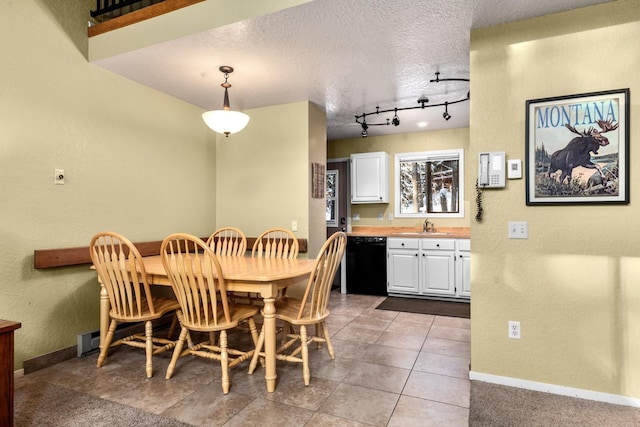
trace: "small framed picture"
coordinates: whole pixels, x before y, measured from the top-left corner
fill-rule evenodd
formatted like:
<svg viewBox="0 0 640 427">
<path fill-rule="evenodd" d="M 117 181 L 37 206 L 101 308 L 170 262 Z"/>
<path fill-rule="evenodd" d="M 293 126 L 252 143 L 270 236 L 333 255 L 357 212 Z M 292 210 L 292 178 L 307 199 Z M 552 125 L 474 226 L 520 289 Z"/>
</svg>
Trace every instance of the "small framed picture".
<svg viewBox="0 0 640 427">
<path fill-rule="evenodd" d="M 614 90 L 530 100 L 526 100 L 526 205 L 571 204 L 593 203 L 600 204 L 616 203 L 629 204 L 629 89 Z"/>
</svg>

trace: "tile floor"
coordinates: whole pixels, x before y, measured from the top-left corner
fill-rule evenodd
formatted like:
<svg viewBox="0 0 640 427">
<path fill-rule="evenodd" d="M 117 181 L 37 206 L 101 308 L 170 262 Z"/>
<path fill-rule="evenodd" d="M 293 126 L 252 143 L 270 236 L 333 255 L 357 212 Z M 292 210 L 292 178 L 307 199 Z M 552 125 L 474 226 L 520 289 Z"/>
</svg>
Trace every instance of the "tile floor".
<svg viewBox="0 0 640 427">
<path fill-rule="evenodd" d="M 328 322 L 337 358 L 332 362 L 325 349 L 312 349 L 310 366 L 312 378 L 309 387 L 304 387 L 301 365 L 278 362 L 278 383 L 275 393 L 265 392 L 264 369 L 259 367 L 253 375 L 247 375 L 248 361 L 231 369 L 231 392 L 227 395 L 222 394 L 220 383 L 220 368 L 217 362 L 195 357 L 181 358 L 174 375 L 169 381 L 163 378 L 171 353 L 154 356 L 154 377 L 146 380 L 144 370 L 144 354 L 136 349 L 121 347 L 113 350 L 102 369 L 95 368 L 97 354 L 67 361 L 16 379 L 16 393 L 24 381 L 44 381 L 141 409 L 196 426 L 421 426 L 468 426 L 470 383 L 468 377 L 470 357 L 470 320 L 458 318 L 375 310 L 384 297 L 357 295 L 344 295 L 334 291 L 331 297 L 331 314 Z M 235 344 L 234 337 L 245 341 L 247 332 L 240 337 L 229 336 L 230 345 Z"/>
</svg>

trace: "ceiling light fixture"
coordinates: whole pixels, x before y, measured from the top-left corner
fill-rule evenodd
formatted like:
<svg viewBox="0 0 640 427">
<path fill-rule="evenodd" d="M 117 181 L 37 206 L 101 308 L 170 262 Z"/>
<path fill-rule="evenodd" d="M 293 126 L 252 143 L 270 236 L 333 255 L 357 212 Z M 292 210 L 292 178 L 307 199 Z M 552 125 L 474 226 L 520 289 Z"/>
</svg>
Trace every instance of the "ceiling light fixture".
<svg viewBox="0 0 640 427">
<path fill-rule="evenodd" d="M 417 101 L 420 105 L 412 107 L 399 108 L 395 107 L 392 109 L 380 110 L 378 105 L 375 111 L 354 116 L 356 123 L 360 124 L 362 128 L 361 136 L 364 137 L 368 136 L 368 130 L 369 126 L 389 126 L 387 125 L 399 126 L 400 122 L 398 115 L 398 111 L 429 108 L 433 107 L 444 106 L 446 111 L 443 114 L 443 118 L 448 121 L 451 117 L 448 111 L 448 105 L 469 101 L 470 99 L 470 91 L 467 91 L 466 96 L 463 98 L 443 102 L 434 104 L 428 104 L 430 99 L 424 96 L 419 98 Z M 378 123 L 367 123 L 366 117 L 375 114 L 377 115 L 386 113 L 393 112 L 394 114 L 392 119 L 387 118 L 383 121 Z M 440 72 L 435 72 L 435 79 L 431 79 L 429 83 L 437 83 L 451 81 L 469 82 L 469 79 L 459 78 L 439 78 Z"/>
<path fill-rule="evenodd" d="M 220 66 L 219 69 L 224 75 L 225 82 L 220 85 L 224 88 L 223 110 L 214 110 L 203 113 L 202 117 L 207 126 L 217 133 L 224 134 L 227 138 L 230 134 L 239 132 L 245 128 L 249 121 L 249 116 L 241 112 L 231 110 L 229 102 L 228 90 L 232 85 L 228 83 L 228 75 L 234 71 L 232 67 L 228 66 Z"/>
<path fill-rule="evenodd" d="M 443 113 L 443 117 L 447 122 L 451 117 L 451 116 L 448 112 L 448 102 L 445 102 L 445 112 Z"/>
</svg>

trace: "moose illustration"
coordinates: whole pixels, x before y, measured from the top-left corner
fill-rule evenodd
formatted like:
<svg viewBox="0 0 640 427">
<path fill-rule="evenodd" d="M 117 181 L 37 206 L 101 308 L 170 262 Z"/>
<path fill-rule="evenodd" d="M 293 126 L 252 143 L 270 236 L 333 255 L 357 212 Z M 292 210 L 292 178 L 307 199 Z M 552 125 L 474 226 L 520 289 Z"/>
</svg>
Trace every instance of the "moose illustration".
<svg viewBox="0 0 640 427">
<path fill-rule="evenodd" d="M 591 162 L 591 152 L 598 155 L 598 149 L 609 144 L 609 140 L 601 134 L 618 129 L 619 123 L 613 124 L 613 120 L 604 121 L 600 120 L 596 121 L 601 130 L 599 131 L 592 127 L 582 132 L 577 131 L 573 126 L 565 123 L 565 127 L 579 136 L 574 138 L 568 143 L 566 147 L 555 152 L 550 157 L 550 165 L 548 171 L 550 175 L 560 170 L 559 182 L 563 183 L 565 179 L 571 180 L 571 175 L 574 168 L 581 166 L 591 169 L 597 169 L 601 176 L 602 172 L 598 165 Z"/>
</svg>

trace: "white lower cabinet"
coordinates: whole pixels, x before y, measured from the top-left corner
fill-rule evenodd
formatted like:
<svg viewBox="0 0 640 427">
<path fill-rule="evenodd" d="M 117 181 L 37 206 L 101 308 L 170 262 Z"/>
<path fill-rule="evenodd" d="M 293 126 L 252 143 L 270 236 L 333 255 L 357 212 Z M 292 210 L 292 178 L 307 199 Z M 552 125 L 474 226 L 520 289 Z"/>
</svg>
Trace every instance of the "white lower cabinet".
<svg viewBox="0 0 640 427">
<path fill-rule="evenodd" d="M 455 281 L 455 240 L 451 239 L 441 239 L 422 239 L 421 246 L 420 261 L 421 285 L 420 294 L 438 296 L 456 296 Z"/>
<path fill-rule="evenodd" d="M 470 239 L 451 239 L 431 238 L 427 239 L 411 238 L 388 238 L 387 281 L 389 294 L 404 294 L 450 298 L 470 299 Z"/>
<path fill-rule="evenodd" d="M 419 260 L 418 256 L 419 250 L 419 239 L 397 239 L 389 238 L 387 241 L 388 254 L 387 261 L 387 287 L 389 293 L 416 294 L 420 292 L 419 273 Z"/>
</svg>

